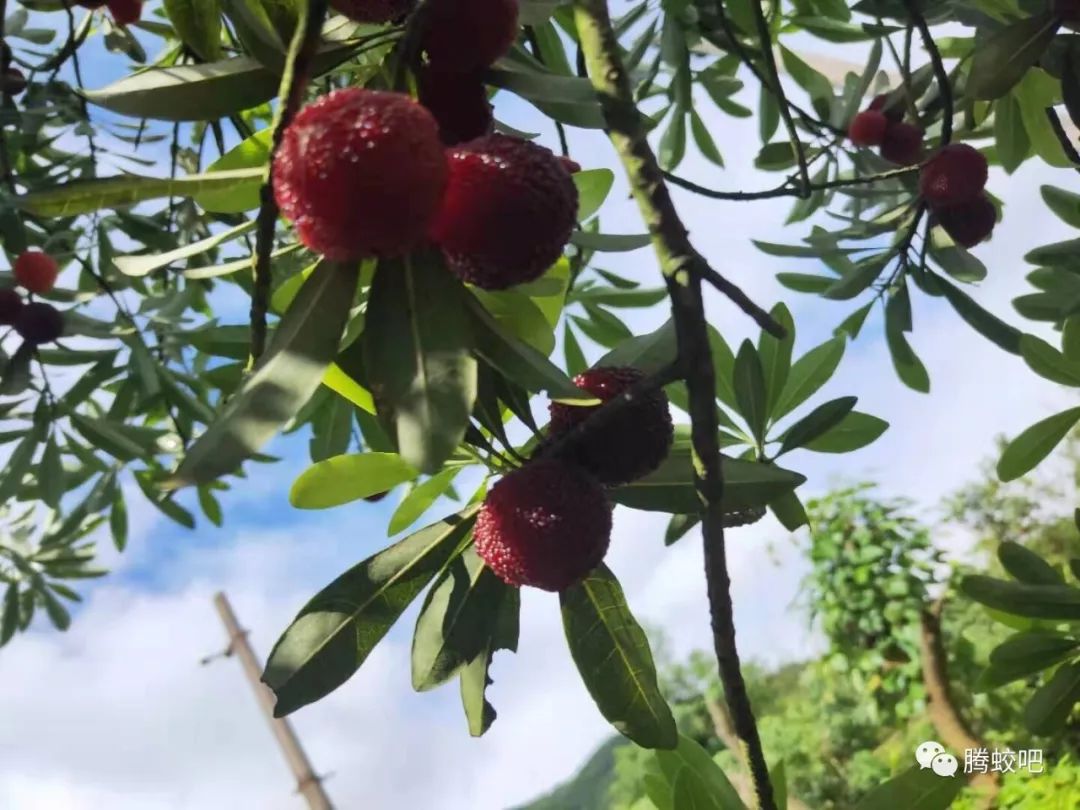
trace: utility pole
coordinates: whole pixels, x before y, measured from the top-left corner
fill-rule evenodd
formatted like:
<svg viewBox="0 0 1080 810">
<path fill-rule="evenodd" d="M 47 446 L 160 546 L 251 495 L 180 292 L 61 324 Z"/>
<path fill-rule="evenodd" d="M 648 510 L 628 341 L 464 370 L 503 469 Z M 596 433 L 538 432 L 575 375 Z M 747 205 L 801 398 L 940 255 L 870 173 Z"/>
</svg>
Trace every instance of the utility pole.
<svg viewBox="0 0 1080 810">
<path fill-rule="evenodd" d="M 269 722 L 272 730 L 297 781 L 297 790 L 306 800 L 310 810 L 334 810 L 332 805 L 322 786 L 320 778 L 316 775 L 290 723 L 284 718 L 275 718 L 273 714 L 275 698 L 271 690 L 261 682 L 262 668 L 248 640 L 246 631 L 241 628 L 225 594 L 218 592 L 213 601 L 228 634 L 229 644 L 224 655 L 236 655 L 240 660 L 246 675 Z M 210 658 L 202 662 L 208 663 Z"/>
</svg>

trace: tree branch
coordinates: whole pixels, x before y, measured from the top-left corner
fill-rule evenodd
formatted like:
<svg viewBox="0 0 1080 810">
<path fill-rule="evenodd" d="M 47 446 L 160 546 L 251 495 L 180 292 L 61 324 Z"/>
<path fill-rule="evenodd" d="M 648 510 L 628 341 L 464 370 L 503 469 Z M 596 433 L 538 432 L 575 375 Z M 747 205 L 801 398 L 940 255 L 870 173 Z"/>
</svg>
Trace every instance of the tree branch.
<svg viewBox="0 0 1080 810">
<path fill-rule="evenodd" d="M 272 277 L 270 264 L 275 230 L 279 211 L 273 192 L 272 170 L 274 158 L 282 140 L 284 131 L 300 108 L 308 81 L 311 63 L 320 39 L 321 30 L 329 0 L 307 0 L 301 4 L 299 18 L 287 58 L 279 90 L 279 105 L 273 129 L 271 153 L 263 185 L 260 190 L 260 207 L 257 218 L 256 233 L 256 248 L 253 268 L 254 284 L 250 314 L 251 330 L 250 368 L 261 357 L 266 345 L 267 321 Z"/>
<path fill-rule="evenodd" d="M 715 381 L 702 298 L 700 268 L 706 263 L 690 243 L 687 230 L 679 218 L 646 135 L 641 115 L 634 104 L 630 81 L 622 62 L 605 0 L 575 0 L 575 19 L 591 82 L 600 97 L 608 135 L 622 163 L 652 241 L 671 299 L 680 362 L 687 378 L 696 489 L 703 504 L 702 528 L 704 540 L 705 570 L 715 648 L 720 676 L 738 737 L 745 751 L 759 809 L 777 810 L 768 770 L 739 662 L 724 538 L 723 483 L 715 399 Z"/>
<path fill-rule="evenodd" d="M 663 172 L 665 179 L 675 185 L 708 198 L 735 201 L 750 201 L 800 195 L 798 190 L 793 188 L 787 183 L 772 189 L 751 192 L 714 190 L 668 172 Z M 816 191 L 870 184 L 893 179 L 917 173 L 919 166 L 910 166 L 890 170 L 876 174 L 847 178 L 840 178 L 807 186 L 812 191 Z"/>
<path fill-rule="evenodd" d="M 780 339 L 784 339 L 787 335 L 786 329 L 782 326 L 766 311 L 754 302 L 735 284 L 724 277 L 712 267 L 706 264 L 700 264 L 697 269 L 701 279 L 707 282 L 725 295 L 746 314 L 750 316 L 763 330 Z"/>
<path fill-rule="evenodd" d="M 929 55 L 944 108 L 943 112 L 941 142 L 942 147 L 951 142 L 954 111 L 954 104 L 952 94 L 952 87 L 939 50 L 935 42 L 924 17 L 919 10 L 914 0 L 903 0 L 906 10 L 912 22 L 918 30 Z"/>
</svg>

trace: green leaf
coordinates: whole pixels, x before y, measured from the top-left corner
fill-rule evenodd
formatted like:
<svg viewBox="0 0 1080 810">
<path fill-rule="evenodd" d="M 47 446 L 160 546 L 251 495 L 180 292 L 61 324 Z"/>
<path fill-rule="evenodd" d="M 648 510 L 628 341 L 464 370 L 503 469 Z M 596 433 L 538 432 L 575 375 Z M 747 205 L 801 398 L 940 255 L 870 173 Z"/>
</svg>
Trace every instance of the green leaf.
<svg viewBox="0 0 1080 810">
<path fill-rule="evenodd" d="M 809 524 L 809 518 L 803 505 L 796 493 L 791 492 L 781 496 L 768 504 L 769 509 L 785 529 L 789 531 L 795 531 L 802 526 Z"/>
<path fill-rule="evenodd" d="M 1058 732 L 1063 728 L 1074 706 L 1080 699 L 1080 663 L 1067 663 L 1060 666 L 1051 678 L 1031 696 L 1024 710 L 1023 718 L 1025 727 L 1033 734 L 1049 736 Z"/>
<path fill-rule="evenodd" d="M 1060 23 L 1052 13 L 1048 11 L 1021 19 L 995 32 L 977 45 L 968 75 L 966 93 L 973 99 L 991 100 L 1002 96 L 1021 80 L 1030 67 L 1036 63 L 1053 37 Z"/>
<path fill-rule="evenodd" d="M 710 323 L 707 327 L 709 345 L 713 363 L 717 397 L 726 405 L 736 410 L 736 398 L 734 386 L 735 355 L 719 332 Z"/>
<path fill-rule="evenodd" d="M 1070 360 L 1047 342 L 1033 335 L 1023 334 L 1019 340 L 1019 349 L 1025 361 L 1031 369 L 1041 376 L 1056 383 L 1073 387 L 1080 387 L 1080 362 Z"/>
<path fill-rule="evenodd" d="M 0 475 L 0 504 L 7 504 L 17 493 L 25 476 L 29 471 L 38 443 L 38 437 L 36 431 L 29 431 L 15 448 L 6 461 Z"/>
<path fill-rule="evenodd" d="M 466 301 L 472 299 L 435 253 L 430 252 L 380 264 L 368 297 L 366 326 L 362 337 L 365 369 L 380 419 L 394 427 L 399 454 L 410 464 L 425 473 L 436 473 L 464 437 L 476 396 L 477 366 L 472 354 L 473 336 L 469 326 Z"/>
<path fill-rule="evenodd" d="M 555 347 L 555 339 L 553 330 L 546 317 L 534 300 L 515 290 L 506 290 L 491 292 L 473 288 L 472 292 L 505 330 L 539 351 L 545 356 L 549 356 Z"/>
<path fill-rule="evenodd" d="M 1080 228 L 1080 194 L 1062 189 L 1049 185 L 1041 185 L 1040 189 L 1042 198 L 1048 207 L 1065 223 L 1075 228 Z"/>
<path fill-rule="evenodd" d="M 585 249 L 600 252 L 630 252 L 651 245 L 651 236 L 647 234 L 634 234 L 620 235 L 596 233 L 578 230 L 571 233 L 570 243 Z"/>
<path fill-rule="evenodd" d="M 664 542 L 666 547 L 672 545 L 683 537 L 691 530 L 700 523 L 700 517 L 697 515 L 673 514 L 666 529 Z"/>
<path fill-rule="evenodd" d="M 48 439 L 43 452 L 37 477 L 40 483 L 40 493 L 42 501 L 53 510 L 57 510 L 63 495 L 66 490 L 65 481 L 65 475 L 59 448 L 53 436 Z"/>
<path fill-rule="evenodd" d="M 388 528 L 388 535 L 392 536 L 406 529 L 422 516 L 435 502 L 441 496 L 448 490 L 457 474 L 461 471 L 461 467 L 451 467 L 443 470 L 412 489 L 399 505 L 391 517 Z"/>
<path fill-rule="evenodd" d="M 809 274 L 786 272 L 776 273 L 776 280 L 783 286 L 797 292 L 813 294 L 822 294 L 835 283 L 836 279 L 830 276 L 821 276 Z"/>
<path fill-rule="evenodd" d="M 293 417 L 314 393 L 338 348 L 357 285 L 358 269 L 355 264 L 323 261 L 313 273 L 277 326 L 266 350 L 253 373 L 226 405 L 217 421 L 204 432 L 189 449 L 178 469 L 165 486 L 171 488 L 208 482 L 236 470 L 242 462 L 260 450 L 288 420 Z"/>
<path fill-rule="evenodd" d="M 778 420 L 799 406 L 820 389 L 835 372 L 844 354 L 846 343 L 845 339 L 841 337 L 832 339 L 812 349 L 795 361 L 772 414 L 773 420 Z"/>
<path fill-rule="evenodd" d="M 18 628 L 19 620 L 19 591 L 17 583 L 13 582 L 6 587 L 4 598 L 2 613 L 0 613 L 0 647 L 6 645 L 11 639 Z"/>
<path fill-rule="evenodd" d="M 766 384 L 761 362 L 754 346 L 749 340 L 744 340 L 736 357 L 734 369 L 734 382 L 735 394 L 739 412 L 746 421 L 752 432 L 754 437 L 759 443 L 763 440 L 765 427 L 768 421 Z"/>
<path fill-rule="evenodd" d="M 803 446 L 825 435 L 840 424 L 852 411 L 857 401 L 857 397 L 843 397 L 824 403 L 789 428 L 782 437 L 781 446 L 777 456 Z"/>
<path fill-rule="evenodd" d="M 678 743 L 674 750 L 656 752 L 654 756 L 664 778 L 673 788 L 679 783 L 694 785 L 692 789 L 682 788 L 684 800 L 691 796 L 696 804 L 686 805 L 679 803 L 679 792 L 675 792 L 674 810 L 687 810 L 698 807 L 708 810 L 747 810 L 734 787 L 712 757 L 695 741 L 684 734 L 679 734 Z"/>
<path fill-rule="evenodd" d="M 578 207 L 577 220 L 580 224 L 592 217 L 600 208 L 608 196 L 614 182 L 614 173 L 609 169 L 594 169 L 577 172 L 572 177 L 578 190 Z"/>
<path fill-rule="evenodd" d="M 789 74 L 799 86 L 805 90 L 810 97 L 815 110 L 827 120 L 831 114 L 831 105 L 834 98 L 832 82 L 822 74 L 813 68 L 791 51 L 781 45 L 779 49 L 783 64 Z"/>
<path fill-rule="evenodd" d="M 568 76 L 561 76 L 535 69 L 521 69 L 512 61 L 514 54 L 499 62 L 497 67 L 484 72 L 484 81 L 488 84 L 508 90 L 531 102 L 537 109 L 557 121 L 586 129 L 602 129 L 605 125 L 604 115 L 590 80 Z"/>
<path fill-rule="evenodd" d="M 674 361 L 677 355 L 676 335 L 673 320 L 668 320 L 658 329 L 653 332 L 627 339 L 596 361 L 595 367 L 609 367 L 632 366 L 648 374 L 655 373 L 668 366 Z"/>
<path fill-rule="evenodd" d="M 1039 555 L 1016 542 L 1006 541 L 1000 544 L 997 551 L 998 557 L 1005 570 L 1018 581 L 1031 584 L 1043 584 L 1056 585 L 1065 583 L 1064 575 Z"/>
<path fill-rule="evenodd" d="M 499 617 L 499 607 L 507 598 L 510 587 L 500 580 L 470 547 L 450 562 L 430 588 L 417 620 L 412 646 L 411 664 L 413 688 L 419 691 L 429 690 L 451 679 L 486 649 Z"/>
<path fill-rule="evenodd" d="M 904 810 L 945 810 L 952 806 L 954 800 L 965 786 L 965 778 L 959 775 L 949 778 L 940 777 L 930 768 L 922 769 L 917 765 L 880 785 L 865 795 L 854 810 L 882 810 L 886 808 L 904 808 Z"/>
<path fill-rule="evenodd" d="M 136 175 L 125 175 L 109 178 L 77 180 L 56 185 L 15 198 L 13 203 L 27 213 L 38 217 L 66 217 L 172 196 L 189 197 L 201 191 L 210 191 L 247 185 L 256 187 L 262 183 L 262 170 L 243 169 L 235 171 L 184 176 L 173 179 L 144 177 Z"/>
<path fill-rule="evenodd" d="M 1052 632 L 1034 630 L 1017 633 L 991 651 L 989 667 L 982 671 L 974 687 L 975 693 L 989 691 L 1019 679 L 1028 677 L 1056 665 L 1073 655 L 1080 644 L 1077 640 Z"/>
<path fill-rule="evenodd" d="M 48 587 L 43 584 L 38 593 L 42 599 L 46 613 L 52 624 L 59 630 L 64 631 L 68 629 L 70 625 L 71 619 L 70 613 Z"/>
<path fill-rule="evenodd" d="M 272 140 L 272 129 L 266 128 L 255 133 L 231 149 L 208 166 L 206 170 L 207 174 L 245 169 L 259 169 L 260 179 L 265 172 L 265 166 L 269 160 Z M 206 211 L 218 213 L 239 213 L 257 208 L 260 201 L 261 182 L 212 189 L 194 195 L 195 202 Z"/>
<path fill-rule="evenodd" d="M 668 126 L 660 140 L 658 152 L 658 159 L 661 166 L 668 171 L 673 171 L 681 162 L 685 155 L 686 145 L 686 111 L 681 105 L 676 105 Z"/>
<path fill-rule="evenodd" d="M 874 281 L 879 277 L 887 262 L 888 253 L 870 256 L 851 266 L 850 270 L 841 278 L 832 283 L 822 296 L 830 300 L 851 300 L 867 290 Z"/>
<path fill-rule="evenodd" d="M 564 629 L 571 654 L 587 689 L 603 715 L 619 732 L 645 748 L 674 748 L 679 740 L 674 718 L 658 686 L 657 675 L 647 638 L 630 611 L 619 583 L 610 570 L 601 564 L 583 581 L 560 593 Z"/>
<path fill-rule="evenodd" d="M 1073 408 L 1054 415 L 1031 426 L 1008 444 L 998 463 L 996 468 L 999 479 L 1006 482 L 1019 478 L 1034 468 L 1049 455 L 1080 419 L 1080 408 Z"/>
<path fill-rule="evenodd" d="M 889 350 L 894 366 L 901 381 L 910 388 L 921 393 L 928 393 L 930 389 L 930 380 L 925 367 L 904 336 L 903 330 L 899 324 L 891 322 L 890 313 L 895 313 L 894 309 L 886 307 L 886 337 Z"/>
<path fill-rule="evenodd" d="M 1031 152 L 1031 143 L 1024 125 L 1021 108 L 1012 93 L 1008 93 L 997 100 L 994 105 L 994 128 L 996 151 L 999 160 L 1006 173 L 1011 174 L 1021 165 Z"/>
<path fill-rule="evenodd" d="M 289 498 L 292 506 L 303 509 L 323 509 L 337 506 L 387 491 L 401 484 L 416 479 L 417 470 L 396 453 L 371 453 L 343 455 L 330 458 L 312 465 L 295 480 L 290 490 Z"/>
<path fill-rule="evenodd" d="M 1016 98 L 1020 106 L 1023 121 L 1034 151 L 1044 161 L 1050 165 L 1060 168 L 1072 168 L 1072 162 L 1063 149 L 1060 141 L 1046 113 L 1047 109 L 1052 107 L 1059 102 L 1061 90 L 1060 82 L 1042 70 L 1030 70 L 1025 74 L 1016 91 Z"/>
<path fill-rule="evenodd" d="M 114 545 L 118 551 L 123 551 L 127 544 L 129 526 L 126 505 L 122 489 L 118 487 L 115 490 L 109 516 L 109 523 Z"/>
<path fill-rule="evenodd" d="M 803 445 L 804 449 L 816 452 L 835 453 L 845 453 L 855 451 L 872 443 L 888 429 L 889 423 L 877 417 L 857 411 L 851 411 L 835 426 L 819 437 Z"/>
<path fill-rule="evenodd" d="M 140 277 L 179 261 L 204 253 L 254 229 L 256 223 L 252 220 L 203 239 L 164 253 L 114 257 L 113 262 L 118 270 L 128 276 Z M 258 184 L 253 182 L 247 185 L 257 193 Z M 196 195 L 197 201 L 202 195 Z"/>
<path fill-rule="evenodd" d="M 694 484 L 694 470 L 689 449 L 675 447 L 658 470 L 645 477 L 611 492 L 611 497 L 615 502 L 634 509 L 682 514 L 699 514 L 702 506 Z M 723 506 L 725 514 L 765 506 L 804 483 L 805 476 L 773 465 L 722 457 L 724 484 Z"/>
<path fill-rule="evenodd" d="M 492 682 L 488 672 L 495 652 L 501 649 L 516 651 L 519 635 L 520 591 L 515 588 L 506 588 L 502 590 L 503 597 L 497 609 L 497 618 L 479 654 L 462 669 L 460 676 L 460 690 L 462 703 L 468 722 L 470 734 L 475 737 L 483 736 L 496 717 L 496 712 L 486 698 L 486 688 Z"/>
<path fill-rule="evenodd" d="M 790 312 L 783 303 L 779 303 L 769 312 L 774 320 L 785 329 L 786 334 L 784 338 L 778 338 L 762 330 L 757 347 L 765 379 L 766 397 L 766 412 L 771 414 L 782 392 L 790 371 L 795 334 L 795 325 Z"/>
<path fill-rule="evenodd" d="M 989 607 L 1017 616 L 1039 619 L 1070 620 L 1080 619 L 1080 589 L 1065 585 L 1037 585 L 1001 580 L 981 575 L 965 576 L 961 583 L 961 590 L 970 598 Z"/>
<path fill-rule="evenodd" d="M 563 345 L 568 375 L 577 375 L 586 369 L 588 365 L 578 340 L 571 328 L 569 321 L 564 323 Z"/>
<path fill-rule="evenodd" d="M 980 306 L 964 292 L 943 278 L 935 277 L 932 282 L 941 291 L 960 317 L 979 333 L 1009 353 L 1019 354 L 1021 350 L 1021 334 L 1019 330 L 1003 321 Z"/>
<path fill-rule="evenodd" d="M 352 676 L 406 608 L 469 537 L 477 507 L 470 508 L 425 528 L 367 559 L 338 577 L 305 605 L 271 651 L 262 680 L 277 695 L 274 717 L 282 717 L 329 694 Z"/>
<path fill-rule="evenodd" d="M 756 168 L 766 171 L 776 171 L 786 169 L 795 165 L 796 157 L 790 141 L 766 143 L 759 152 L 754 162 Z"/>
<path fill-rule="evenodd" d="M 702 156 L 714 164 L 722 168 L 724 167 L 723 157 L 709 131 L 707 126 L 695 109 L 691 107 L 689 111 L 691 130 L 694 141 Z"/>
<path fill-rule="evenodd" d="M 765 83 L 761 83 L 759 94 L 759 137 L 763 144 L 769 143 L 777 131 L 780 121 L 780 110 L 772 91 Z"/>
<path fill-rule="evenodd" d="M 186 45 L 204 62 L 213 62 L 221 57 L 221 8 L 219 0 L 164 0 L 163 6 L 165 13 L 181 41 Z"/>
</svg>

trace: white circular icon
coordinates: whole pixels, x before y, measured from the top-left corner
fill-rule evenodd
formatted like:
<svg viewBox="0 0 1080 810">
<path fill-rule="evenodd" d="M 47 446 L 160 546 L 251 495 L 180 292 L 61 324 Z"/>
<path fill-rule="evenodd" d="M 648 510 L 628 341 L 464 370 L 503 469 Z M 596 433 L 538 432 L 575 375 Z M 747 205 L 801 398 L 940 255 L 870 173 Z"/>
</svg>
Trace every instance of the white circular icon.
<svg viewBox="0 0 1080 810">
<path fill-rule="evenodd" d="M 918 746 L 915 752 L 915 757 L 919 765 L 924 769 L 931 767 L 933 761 L 936 756 L 945 752 L 945 748 L 939 743 L 935 741 L 926 741 Z"/>
<path fill-rule="evenodd" d="M 933 758 L 931 765 L 933 772 L 939 776 L 950 777 L 954 775 L 958 769 L 958 761 L 953 755 L 946 753 L 941 753 Z"/>
</svg>

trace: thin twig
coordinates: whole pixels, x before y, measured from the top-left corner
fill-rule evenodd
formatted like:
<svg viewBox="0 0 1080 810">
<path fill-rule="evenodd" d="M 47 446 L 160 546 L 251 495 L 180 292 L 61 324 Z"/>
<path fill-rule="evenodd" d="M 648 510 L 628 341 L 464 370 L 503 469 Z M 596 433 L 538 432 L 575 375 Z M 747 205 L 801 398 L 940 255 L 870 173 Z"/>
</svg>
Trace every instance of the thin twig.
<svg viewBox="0 0 1080 810">
<path fill-rule="evenodd" d="M 88 104 L 83 94 L 84 86 L 81 70 L 77 47 L 71 51 L 72 64 L 79 92 L 78 95 L 81 114 L 87 125 L 87 132 L 86 136 L 94 175 L 96 175 L 97 153 Z M 69 0 L 64 0 L 64 7 L 67 18 L 69 35 L 69 40 L 73 41 L 76 36 L 74 15 Z"/>
<path fill-rule="evenodd" d="M 786 329 L 781 325 L 766 311 L 750 299 L 741 288 L 723 276 L 708 264 L 699 264 L 697 269 L 702 279 L 710 284 L 730 299 L 741 310 L 750 317 L 764 330 L 779 339 L 784 339 L 787 335 Z"/>
<path fill-rule="evenodd" d="M 1058 140 L 1067 157 L 1073 164 L 1074 169 L 1080 172 L 1080 156 L 1075 145 L 1069 140 L 1068 135 L 1061 122 L 1055 109 L 1051 106 L 1044 109 L 1045 113 Z"/>
<path fill-rule="evenodd" d="M 921 39 L 929 55 L 944 108 L 942 122 L 941 145 L 945 146 L 951 142 L 954 110 L 952 87 L 939 50 L 934 40 L 924 16 L 920 12 L 914 0 L 903 0 L 907 12 L 912 22 L 919 31 Z"/>
<path fill-rule="evenodd" d="M 713 199 L 737 201 L 750 201 L 790 196 L 799 196 L 799 190 L 791 187 L 789 182 L 770 190 L 746 192 L 714 190 L 668 172 L 663 172 L 665 179 L 675 185 L 703 196 Z M 894 179 L 916 173 L 919 167 L 915 166 L 889 170 L 881 173 L 848 178 L 839 178 L 808 186 L 812 192 L 824 190 L 869 184 Z"/>
<path fill-rule="evenodd" d="M 300 15 L 287 58 L 279 90 L 279 105 L 273 129 L 271 154 L 263 184 L 260 190 L 260 207 L 257 218 L 254 282 L 250 314 L 251 328 L 251 344 L 249 366 L 254 366 L 265 350 L 267 329 L 267 316 L 272 278 L 270 262 L 276 224 L 279 213 L 272 186 L 272 173 L 273 159 L 281 143 L 285 129 L 300 108 L 309 78 L 311 62 L 319 42 L 321 30 L 328 4 L 328 0 L 308 0 L 301 5 Z"/>
<path fill-rule="evenodd" d="M 631 84 L 621 57 L 605 0 L 576 0 L 574 8 L 579 40 L 585 55 L 590 79 L 600 98 L 608 135 L 619 156 L 652 242 L 670 296 L 677 341 L 677 353 L 688 391 L 696 490 L 702 503 L 702 531 L 704 539 L 705 572 L 717 663 L 737 734 L 745 750 L 759 810 L 777 810 L 768 769 L 739 662 L 724 538 L 723 482 L 715 398 L 715 379 L 701 289 L 701 275 L 694 271 L 703 260 L 690 243 L 686 227 L 678 216 L 648 138 L 642 116 L 634 104 Z"/>
<path fill-rule="evenodd" d="M 525 26 L 525 35 L 534 56 L 541 65 L 547 66 L 543 56 L 539 41 L 533 26 Z M 565 128 L 561 121 L 555 120 L 554 123 L 560 144 L 561 154 L 564 156 L 569 156 L 569 150 L 567 137 Z"/>
<path fill-rule="evenodd" d="M 0 119 L 0 172 L 4 182 L 13 194 L 17 193 L 15 179 L 11 167 L 8 152 L 4 122 Z M 6 46 L 5 33 L 6 11 L 6 0 L 0 0 L 0 49 Z M 6 83 L 3 82 L 4 92 L 0 93 L 0 109 L 7 106 L 9 99 L 6 89 Z M 2 64 L 0 70 L 7 70 L 7 64 Z"/>
</svg>

